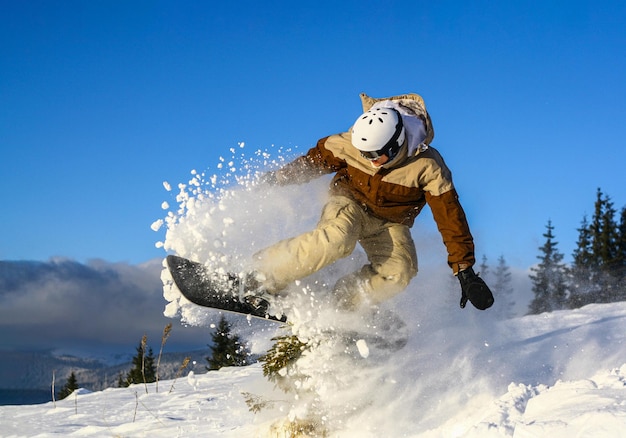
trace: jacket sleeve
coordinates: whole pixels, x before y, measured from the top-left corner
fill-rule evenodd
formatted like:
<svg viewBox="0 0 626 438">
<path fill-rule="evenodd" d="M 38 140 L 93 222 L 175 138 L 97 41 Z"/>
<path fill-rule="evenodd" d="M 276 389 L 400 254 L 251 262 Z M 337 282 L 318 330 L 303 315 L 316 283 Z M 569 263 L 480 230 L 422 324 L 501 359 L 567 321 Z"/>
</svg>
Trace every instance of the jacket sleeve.
<svg viewBox="0 0 626 438">
<path fill-rule="evenodd" d="M 328 136 L 319 140 L 316 146 L 312 148 L 304 155 L 287 164 L 275 172 L 276 180 L 278 184 L 283 185 L 304 183 L 326 174 L 333 173 L 346 166 L 346 162 L 336 157 L 325 146 Z"/>
<path fill-rule="evenodd" d="M 430 207 L 448 253 L 448 263 L 455 275 L 461 270 L 463 270 L 474 265 L 475 261 L 474 246 L 473 238 L 470 232 L 466 217 L 458 198 L 457 191 L 453 189 L 435 197 L 427 191 L 425 194 L 426 200 Z"/>
</svg>

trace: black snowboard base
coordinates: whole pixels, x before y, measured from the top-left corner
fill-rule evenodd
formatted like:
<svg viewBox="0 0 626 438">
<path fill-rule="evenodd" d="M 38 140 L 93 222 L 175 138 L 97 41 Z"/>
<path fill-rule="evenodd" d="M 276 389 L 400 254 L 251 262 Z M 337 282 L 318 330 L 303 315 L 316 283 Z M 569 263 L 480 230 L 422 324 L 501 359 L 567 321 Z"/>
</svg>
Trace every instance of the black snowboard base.
<svg viewBox="0 0 626 438">
<path fill-rule="evenodd" d="M 203 264 L 173 255 L 168 255 L 166 259 L 168 269 L 176 286 L 184 297 L 193 303 L 200 306 L 227 312 L 254 317 L 268 321 L 287 322 L 286 315 L 270 315 L 239 299 L 239 284 L 240 280 L 236 274 L 221 275 L 211 271 Z M 391 352 L 402 349 L 406 344 L 408 337 L 406 324 L 392 313 L 378 315 L 374 318 L 376 329 L 365 327 L 339 332 L 329 331 L 328 336 L 339 335 L 352 345 L 359 339 L 365 340 L 369 346 L 381 350 Z"/>
<path fill-rule="evenodd" d="M 168 268 L 175 284 L 184 297 L 193 303 L 200 306 L 238 314 L 247 315 L 265 320 L 270 320 L 280 322 L 286 322 L 286 317 L 282 315 L 278 316 L 268 314 L 239 299 L 239 279 L 234 273 L 223 276 L 210 271 L 203 264 L 173 255 L 168 255 L 166 259 Z"/>
</svg>

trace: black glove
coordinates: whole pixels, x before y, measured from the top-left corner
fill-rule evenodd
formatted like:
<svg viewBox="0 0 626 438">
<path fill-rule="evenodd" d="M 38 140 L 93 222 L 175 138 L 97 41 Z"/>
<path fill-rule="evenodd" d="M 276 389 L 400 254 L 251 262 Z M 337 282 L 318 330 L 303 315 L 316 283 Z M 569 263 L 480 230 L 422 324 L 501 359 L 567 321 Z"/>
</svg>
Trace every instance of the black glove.
<svg viewBox="0 0 626 438">
<path fill-rule="evenodd" d="M 464 308 L 468 300 L 478 309 L 484 310 L 492 306 L 494 302 L 494 298 L 492 293 L 482 278 L 475 274 L 475 273 L 471 267 L 457 273 L 459 279 L 462 291 L 462 295 L 459 307 Z"/>
</svg>

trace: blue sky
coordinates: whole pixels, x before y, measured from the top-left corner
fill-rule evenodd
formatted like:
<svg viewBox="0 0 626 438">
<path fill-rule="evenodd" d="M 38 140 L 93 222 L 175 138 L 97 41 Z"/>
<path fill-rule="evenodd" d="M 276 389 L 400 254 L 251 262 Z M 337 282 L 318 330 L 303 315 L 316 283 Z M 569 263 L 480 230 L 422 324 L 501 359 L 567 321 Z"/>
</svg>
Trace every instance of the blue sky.
<svg viewBox="0 0 626 438">
<path fill-rule="evenodd" d="M 191 170 L 215 169 L 219 156 L 230 156 L 229 149 L 244 141 L 251 151 L 277 145 L 305 151 L 319 138 L 346 129 L 360 113 L 359 91 L 378 97 L 415 91 L 424 97 L 437 132 L 434 141 L 451 168 L 477 244 L 477 251 L 494 261 L 502 253 L 511 265 L 526 267 L 535 262 L 547 220 L 552 220 L 560 249 L 569 260 L 583 214 L 591 214 L 598 186 L 610 196 L 619 210 L 626 205 L 626 122 L 626 5 L 620 1 L 436 1 L 249 2 L 159 1 L 0 1 L 0 194 L 3 205 L 0 220 L 0 260 L 46 260 L 57 255 L 81 261 L 95 258 L 136 264 L 165 254 L 153 244 L 163 236 L 149 229 L 152 222 L 164 215 L 160 203 L 168 198 L 161 182 L 186 182 Z M 414 230 L 433 220 L 426 211 Z"/>
</svg>

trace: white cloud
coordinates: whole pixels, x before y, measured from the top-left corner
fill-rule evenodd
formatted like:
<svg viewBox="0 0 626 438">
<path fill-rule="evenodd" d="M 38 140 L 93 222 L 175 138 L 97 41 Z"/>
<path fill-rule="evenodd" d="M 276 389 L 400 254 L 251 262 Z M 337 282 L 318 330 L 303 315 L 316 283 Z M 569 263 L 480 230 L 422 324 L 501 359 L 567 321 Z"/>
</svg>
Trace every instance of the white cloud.
<svg viewBox="0 0 626 438">
<path fill-rule="evenodd" d="M 200 329 L 192 329 L 179 326 L 176 321 L 163 317 L 165 303 L 160 279 L 161 261 L 157 260 L 139 266 L 95 260 L 85 264 L 69 260 L 54 259 L 48 262 L 0 262 L 0 325 L 4 335 L 0 344 L 0 348 L 48 348 L 53 349 L 84 345 L 94 349 L 111 345 L 128 346 L 132 349 L 144 333 L 148 334 L 149 344 L 155 348 L 160 345 L 162 330 L 169 321 L 174 325 L 171 340 L 180 346 L 195 345 L 197 349 L 207 345 L 210 332 Z"/>
</svg>

